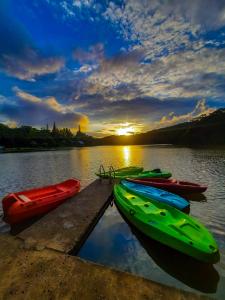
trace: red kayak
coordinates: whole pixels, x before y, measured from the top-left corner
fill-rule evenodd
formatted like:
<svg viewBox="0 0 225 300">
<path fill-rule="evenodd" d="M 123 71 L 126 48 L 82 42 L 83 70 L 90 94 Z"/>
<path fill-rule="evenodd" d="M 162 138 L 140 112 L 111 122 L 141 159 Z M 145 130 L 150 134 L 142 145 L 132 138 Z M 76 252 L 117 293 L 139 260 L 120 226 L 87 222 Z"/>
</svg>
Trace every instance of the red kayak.
<svg viewBox="0 0 225 300">
<path fill-rule="evenodd" d="M 80 181 L 76 179 L 70 179 L 65 181 L 58 184 L 43 187 L 9 194 L 3 198 L 2 203 L 4 214 L 4 219 L 7 223 L 12 224 L 18 223 L 35 216 L 39 216 L 44 214 L 50 211 L 55 208 L 62 203 L 67 199 L 73 196 L 79 192 L 80 188 Z"/>
<path fill-rule="evenodd" d="M 144 185 L 151 186 L 161 189 L 166 190 L 173 193 L 183 194 L 198 193 L 202 193 L 206 191 L 207 187 L 205 186 L 194 183 L 183 181 L 179 181 L 175 179 L 158 179 L 148 178 L 140 179 L 126 178 L 126 180 Z"/>
</svg>

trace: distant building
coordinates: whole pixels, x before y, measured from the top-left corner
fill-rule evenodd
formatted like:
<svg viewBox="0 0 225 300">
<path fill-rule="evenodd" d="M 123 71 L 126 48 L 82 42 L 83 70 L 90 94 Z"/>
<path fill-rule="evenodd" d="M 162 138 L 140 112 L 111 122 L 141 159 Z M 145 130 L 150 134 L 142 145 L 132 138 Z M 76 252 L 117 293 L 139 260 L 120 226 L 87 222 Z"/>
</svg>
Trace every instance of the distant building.
<svg viewBox="0 0 225 300">
<path fill-rule="evenodd" d="M 75 136 L 75 143 L 77 146 L 81 146 L 90 145 L 90 144 L 92 141 L 92 137 L 88 136 L 88 135 L 81 131 L 81 127 L 79 124 L 78 129 L 78 130 Z"/>
<path fill-rule="evenodd" d="M 82 140 L 82 141 L 86 139 L 87 139 L 87 135 L 81 131 L 81 127 L 79 124 L 78 129 L 78 130 L 75 136 L 76 139 L 78 140 Z"/>
</svg>

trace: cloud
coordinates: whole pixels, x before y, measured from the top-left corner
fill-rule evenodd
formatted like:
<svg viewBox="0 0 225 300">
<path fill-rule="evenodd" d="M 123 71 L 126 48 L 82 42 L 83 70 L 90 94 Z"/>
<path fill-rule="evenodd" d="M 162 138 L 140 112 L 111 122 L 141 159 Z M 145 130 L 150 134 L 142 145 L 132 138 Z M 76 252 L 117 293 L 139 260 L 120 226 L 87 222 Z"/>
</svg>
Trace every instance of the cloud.
<svg viewBox="0 0 225 300">
<path fill-rule="evenodd" d="M 137 122 L 124 122 L 120 123 L 114 121 L 110 122 L 104 122 L 102 125 L 105 127 L 99 130 L 96 130 L 96 132 L 92 133 L 96 136 L 100 136 L 98 137 L 104 136 L 117 134 L 119 128 L 120 129 L 127 129 L 127 127 L 130 131 L 127 132 L 130 134 L 139 133 L 143 131 L 145 128 L 146 127 L 142 124 Z"/>
<path fill-rule="evenodd" d="M 184 114 L 179 115 L 175 115 L 174 112 L 171 112 L 167 115 L 163 116 L 160 120 L 153 123 L 152 128 L 158 128 L 170 126 L 180 123 L 184 122 L 188 122 L 194 119 L 196 119 L 204 115 L 208 115 L 215 111 L 215 108 L 211 108 L 207 107 L 205 99 L 203 99 L 198 101 L 195 108 L 191 112 Z"/>
<path fill-rule="evenodd" d="M 25 92 L 17 88 L 13 88 L 16 94 L 16 98 L 13 102 L 9 100 L 6 102 L 6 98 L 3 104 L 1 104 L 1 109 L 3 116 L 6 116 L 11 122 L 13 121 L 20 125 L 44 126 L 48 123 L 51 124 L 55 121 L 59 128 L 66 127 L 73 129 L 77 128 L 79 124 L 84 128 L 87 128 L 88 122 L 88 118 L 86 115 L 75 112 L 73 106 L 62 105 L 58 102 L 56 98 L 52 97 L 39 98 L 31 94 Z"/>
<path fill-rule="evenodd" d="M 96 122 L 117 123 L 132 122 L 139 123 L 148 124 L 155 121 L 159 119 L 164 115 L 169 113 L 172 110 L 179 114 L 188 112 L 196 106 L 196 100 L 183 98 L 162 100 L 156 98 L 150 97 L 140 97 L 134 98 L 130 101 L 124 100 L 110 101 L 106 99 L 100 94 L 92 95 L 88 95 L 82 94 L 78 99 L 74 100 L 74 105 L 77 111 L 88 115 L 91 121 L 91 124 Z"/>
<path fill-rule="evenodd" d="M 0 69 L 7 74 L 26 81 L 34 81 L 38 78 L 35 83 L 17 81 L 6 77 L 10 91 L 10 85 L 19 85 L 20 90 L 15 90 L 17 96 L 6 100 L 0 100 L 0 104 L 8 116 L 14 115 L 20 124 L 27 121 L 31 124 L 34 110 L 35 123 L 44 125 L 48 120 L 65 123 L 65 117 L 71 123 L 85 115 L 89 116 L 93 127 L 100 131 L 124 122 L 143 123 L 143 130 L 155 122 L 158 127 L 184 121 L 198 114 L 194 109 L 198 100 L 203 98 L 212 105 L 219 101 L 224 103 L 225 83 L 225 47 L 224 34 L 225 16 L 224 9 L 225 1 L 201 0 L 180 1 L 176 0 L 166 1 L 131 0 L 123 1 L 63 0 L 55 1 L 47 0 L 28 6 L 22 22 L 18 24 L 16 14 L 12 19 L 5 13 L 0 12 Z M 49 17 L 45 23 L 52 22 L 52 28 L 46 28 L 46 36 L 41 42 L 39 34 L 34 35 L 43 48 L 39 49 L 22 24 L 29 24 L 31 18 L 26 15 L 28 11 L 32 12 L 34 19 L 39 20 L 41 7 Z M 50 40 L 58 53 L 65 52 L 65 59 L 44 51 L 46 45 Z M 50 33 L 55 32 L 59 29 L 60 33 L 56 40 L 50 39 Z M 30 32 L 36 32 L 35 25 Z M 56 73 L 50 76 L 41 76 L 41 75 Z"/>
<path fill-rule="evenodd" d="M 139 64 L 144 57 L 145 54 L 143 49 L 137 49 L 129 52 L 121 52 L 111 58 L 109 58 L 103 57 L 105 58 L 100 61 L 100 72 L 112 72 L 113 70 L 120 71 L 125 68 L 125 69 L 129 69 L 131 71 L 132 68 L 139 67 Z"/>
<path fill-rule="evenodd" d="M 74 59 L 79 61 L 81 63 L 96 63 L 103 59 L 104 55 L 104 48 L 103 44 L 99 43 L 89 47 L 88 51 L 86 51 L 80 48 L 75 49 L 73 53 L 73 55 Z"/>
<path fill-rule="evenodd" d="M 197 51 L 188 50 L 164 57 L 158 58 L 158 60 L 151 63 L 147 63 L 143 60 L 144 52 L 135 50 L 127 53 L 125 53 L 109 59 L 105 58 L 100 61 L 99 66 L 95 71 L 90 74 L 83 83 L 84 92 L 92 94 L 101 94 L 110 100 L 116 101 L 122 98 L 130 100 L 139 96 L 145 96 L 156 97 L 161 99 L 183 97 L 197 98 L 206 97 L 216 98 L 223 97 L 224 93 L 225 64 L 223 58 L 225 55 L 225 49 L 207 49 L 203 48 Z"/>
<path fill-rule="evenodd" d="M 89 7 L 94 4 L 92 3 L 95 1 L 91 0 L 81 0 L 83 1 L 79 0 L 74 0 L 73 2 L 73 6 L 81 8 L 82 6 Z"/>
<path fill-rule="evenodd" d="M 64 64 L 64 59 L 60 58 L 48 57 L 42 57 L 36 50 L 30 49 L 26 49 L 22 56 L 14 55 L 2 54 L 0 58 L 1 62 L 1 65 L 5 72 L 12 76 L 19 78 L 17 79 L 34 81 L 37 76 L 48 74 L 56 72 L 62 68 Z"/>
<path fill-rule="evenodd" d="M 143 0 L 128 0 L 123 5 L 110 2 L 107 8 L 102 15 L 109 21 L 113 23 L 118 33 L 122 35 L 126 40 L 134 44 L 129 48 L 136 49 L 145 49 L 146 57 L 149 61 L 156 61 L 160 57 L 170 55 L 185 50 L 198 50 L 207 45 L 210 41 L 203 36 L 208 31 L 216 30 L 222 28 L 225 24 L 225 0 L 216 1 L 210 0 L 194 0 L 186 1 L 174 0 L 170 1 L 164 0 L 160 1 L 156 0 L 151 1 Z M 219 47 L 224 44 L 224 39 L 220 38 L 212 42 L 212 47 Z"/>
<path fill-rule="evenodd" d="M 150 130 L 175 125 L 179 123 L 188 122 L 204 115 L 209 115 L 216 109 L 208 106 L 205 99 L 194 101 L 189 102 L 184 99 L 175 99 L 167 101 L 161 101 L 157 99 L 136 99 L 132 101 L 120 101 L 117 106 L 117 102 L 111 102 L 110 105 L 103 107 L 102 105 L 102 110 L 97 107 L 96 111 L 94 112 L 94 116 L 90 115 L 91 121 L 93 116 L 92 127 L 92 134 L 96 136 L 105 136 L 115 134 L 118 128 L 123 128 L 132 127 L 134 132 L 146 132 Z M 87 110 L 92 110 L 90 105 Z"/>
<path fill-rule="evenodd" d="M 81 73 L 80 74 L 84 73 L 84 74 L 92 71 L 93 70 L 95 69 L 90 65 L 85 64 L 85 65 L 82 66 L 78 69 L 74 70 L 74 73 L 79 73 L 77 74 Z"/>
<path fill-rule="evenodd" d="M 193 0 L 185 1 L 174 0 L 170 1 L 164 1 L 162 7 L 162 11 L 167 15 L 173 13 L 177 17 L 181 16 L 185 19 L 189 21 L 190 23 L 199 24 L 202 30 L 210 29 L 210 30 L 219 28 L 224 26 L 225 20 L 225 1 L 223 0 L 213 1 L 215 0 Z"/>
<path fill-rule="evenodd" d="M 102 43 L 90 46 L 85 51 L 81 48 L 74 49 L 73 58 L 80 63 L 81 67 L 74 71 L 75 76 L 83 76 L 82 83 L 78 82 L 79 90 L 76 86 L 76 80 L 68 90 L 69 97 L 76 99 L 82 94 L 91 95 L 99 94 L 110 101 L 117 101 L 122 99 L 131 100 L 140 97 L 155 97 L 160 99 L 175 98 L 210 98 L 215 99 L 224 95 L 224 88 L 225 66 L 224 62 L 225 50 L 219 47 L 224 43 L 224 39 L 218 39 L 216 43 L 204 37 L 207 30 L 217 30 L 225 25 L 225 1 L 200 0 L 181 1 L 177 0 L 165 1 L 130 0 L 123 2 L 115 2 L 111 1 L 102 6 L 101 17 L 111 23 L 113 28 L 118 36 L 122 35 L 126 43 L 126 47 L 118 54 L 108 57 L 110 47 L 106 43 L 104 48 Z M 71 2 L 67 2 L 71 10 L 79 8 L 80 13 L 84 13 L 95 4 L 90 1 L 77 1 L 74 6 Z"/>
<path fill-rule="evenodd" d="M 89 21 L 94 21 L 95 17 L 95 15 L 101 11 L 102 11 L 102 5 L 104 5 L 104 1 L 84 0 L 57 0 L 57 5 L 61 8 L 59 9 L 60 13 L 57 17 L 61 18 L 65 20 L 74 18 L 82 20 L 86 19 L 88 17 Z M 45 0 L 49 3 L 47 4 L 53 7 L 51 8 L 55 8 L 56 4 L 54 1 Z"/>
<path fill-rule="evenodd" d="M 0 70 L 3 71 L 9 75 L 17 78 L 23 80 L 27 80 L 34 81 L 36 77 L 47 74 L 56 72 L 62 68 L 64 64 L 64 59 L 60 57 L 56 57 L 43 54 L 40 50 L 37 49 L 33 43 L 31 38 L 25 29 L 21 24 L 17 22 L 9 16 L 7 5 L 5 5 L 0 11 Z"/>
</svg>

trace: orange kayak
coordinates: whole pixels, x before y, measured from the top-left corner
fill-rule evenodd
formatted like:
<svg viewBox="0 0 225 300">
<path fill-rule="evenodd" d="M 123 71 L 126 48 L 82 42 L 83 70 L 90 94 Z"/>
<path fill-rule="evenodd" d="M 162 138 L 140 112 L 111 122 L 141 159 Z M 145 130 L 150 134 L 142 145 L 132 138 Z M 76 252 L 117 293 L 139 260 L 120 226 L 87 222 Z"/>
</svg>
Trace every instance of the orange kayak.
<svg viewBox="0 0 225 300">
<path fill-rule="evenodd" d="M 73 196 L 79 192 L 80 188 L 80 181 L 76 179 L 70 179 L 60 183 L 39 188 L 32 189 L 9 194 L 3 198 L 2 203 L 4 214 L 4 219 L 7 223 L 12 224 L 19 223 L 25 220 L 33 217 L 42 215 L 50 211 L 58 206 L 62 203 L 67 199 Z"/>
</svg>

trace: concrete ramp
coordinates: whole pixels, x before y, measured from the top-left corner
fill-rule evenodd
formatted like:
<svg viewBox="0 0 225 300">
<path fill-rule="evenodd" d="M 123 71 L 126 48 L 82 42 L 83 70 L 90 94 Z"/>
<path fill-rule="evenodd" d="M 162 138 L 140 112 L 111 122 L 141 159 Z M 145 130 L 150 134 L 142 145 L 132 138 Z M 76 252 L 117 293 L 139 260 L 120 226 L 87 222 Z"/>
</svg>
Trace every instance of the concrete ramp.
<svg viewBox="0 0 225 300">
<path fill-rule="evenodd" d="M 30 227 L 18 234 L 19 238 L 23 239 L 27 248 L 31 248 L 42 249 L 47 248 L 56 250 L 62 252 L 67 253 L 73 248 L 75 253 L 77 251 L 92 229 L 108 204 L 109 203 L 113 188 L 113 184 L 106 180 L 101 180 L 97 179 L 84 189 L 77 195 L 67 201 L 51 212 L 46 215 Z"/>
<path fill-rule="evenodd" d="M 74 300 L 78 299 L 93 300 L 155 300 L 161 299 L 172 300 L 199 300 L 208 299 L 207 297 L 183 291 L 123 272 L 81 260 L 77 257 L 66 255 L 62 253 L 46 249 L 42 251 L 28 250 L 22 248 L 21 241 L 11 236 L 4 234 L 0 234 L 0 251 L 1 255 L 0 264 L 0 300 L 48 300 L 52 299 L 57 300 Z"/>
</svg>

